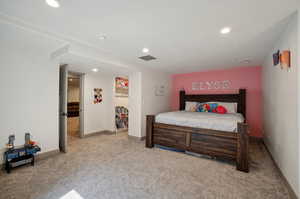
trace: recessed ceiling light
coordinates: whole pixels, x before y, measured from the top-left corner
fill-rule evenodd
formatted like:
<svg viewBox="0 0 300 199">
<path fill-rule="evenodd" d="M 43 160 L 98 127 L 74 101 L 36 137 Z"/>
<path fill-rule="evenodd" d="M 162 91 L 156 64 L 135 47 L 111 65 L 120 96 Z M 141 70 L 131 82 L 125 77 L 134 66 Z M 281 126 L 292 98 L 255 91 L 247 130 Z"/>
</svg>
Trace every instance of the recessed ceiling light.
<svg viewBox="0 0 300 199">
<path fill-rule="evenodd" d="M 100 70 L 97 68 L 93 68 L 92 71 L 94 72 L 98 72 Z"/>
<path fill-rule="evenodd" d="M 72 77 L 71 79 L 70 77 L 69 81 L 73 81 Z"/>
<path fill-rule="evenodd" d="M 231 32 L 231 28 L 229 27 L 225 27 L 221 29 L 220 32 L 222 34 L 227 34 Z"/>
<path fill-rule="evenodd" d="M 50 6 L 56 8 L 60 7 L 60 5 L 59 0 L 46 0 L 46 3 Z"/>
<path fill-rule="evenodd" d="M 142 51 L 144 53 L 148 53 L 149 51 L 149 49 L 147 48 L 143 48 Z"/>
<path fill-rule="evenodd" d="M 102 35 L 98 38 L 101 40 L 105 40 L 107 38 L 106 35 Z"/>
</svg>

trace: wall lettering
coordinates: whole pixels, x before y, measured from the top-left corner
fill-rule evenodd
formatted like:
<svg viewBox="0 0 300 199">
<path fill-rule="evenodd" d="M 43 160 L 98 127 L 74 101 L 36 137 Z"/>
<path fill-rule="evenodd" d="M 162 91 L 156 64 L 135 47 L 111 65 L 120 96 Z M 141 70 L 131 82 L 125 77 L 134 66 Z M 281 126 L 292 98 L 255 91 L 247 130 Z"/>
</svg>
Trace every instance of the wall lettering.
<svg viewBox="0 0 300 199">
<path fill-rule="evenodd" d="M 192 90 L 214 90 L 225 89 L 229 89 L 231 85 L 231 82 L 229 80 L 225 80 L 223 81 L 207 81 L 193 82 L 192 85 Z"/>
</svg>

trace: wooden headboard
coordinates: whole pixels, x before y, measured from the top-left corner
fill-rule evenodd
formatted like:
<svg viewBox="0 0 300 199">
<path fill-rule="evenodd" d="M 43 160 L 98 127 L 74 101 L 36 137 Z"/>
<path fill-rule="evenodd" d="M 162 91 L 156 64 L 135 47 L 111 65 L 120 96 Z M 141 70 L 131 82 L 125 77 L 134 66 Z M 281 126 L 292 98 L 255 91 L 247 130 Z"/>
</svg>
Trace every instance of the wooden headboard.
<svg viewBox="0 0 300 199">
<path fill-rule="evenodd" d="M 187 101 L 204 103 L 207 102 L 235 102 L 238 104 L 237 111 L 239 113 L 243 114 L 243 115 L 246 119 L 246 89 L 239 89 L 239 93 L 233 94 L 211 94 L 191 95 L 186 95 L 185 91 L 180 91 L 179 102 L 180 102 L 179 107 L 180 110 L 185 110 L 185 104 Z"/>
</svg>

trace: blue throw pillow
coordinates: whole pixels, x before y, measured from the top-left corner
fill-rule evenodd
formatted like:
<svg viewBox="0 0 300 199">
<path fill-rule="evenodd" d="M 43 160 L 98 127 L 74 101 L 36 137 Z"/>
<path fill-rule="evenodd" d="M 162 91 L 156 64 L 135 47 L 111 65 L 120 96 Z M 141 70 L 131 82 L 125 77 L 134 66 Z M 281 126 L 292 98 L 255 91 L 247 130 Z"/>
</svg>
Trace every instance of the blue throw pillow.
<svg viewBox="0 0 300 199">
<path fill-rule="evenodd" d="M 209 103 L 210 107 L 210 108 L 209 112 L 213 112 L 213 110 L 215 110 L 218 106 L 218 104 L 216 103 Z"/>
</svg>

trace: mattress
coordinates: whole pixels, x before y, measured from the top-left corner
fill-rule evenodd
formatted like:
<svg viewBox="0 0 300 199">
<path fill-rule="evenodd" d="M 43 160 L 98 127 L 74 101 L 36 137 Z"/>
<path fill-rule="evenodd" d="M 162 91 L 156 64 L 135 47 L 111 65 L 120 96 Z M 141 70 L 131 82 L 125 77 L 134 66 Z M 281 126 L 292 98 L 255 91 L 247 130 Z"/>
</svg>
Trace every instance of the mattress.
<svg viewBox="0 0 300 199">
<path fill-rule="evenodd" d="M 241 122 L 244 122 L 244 118 L 242 114 L 238 113 L 219 114 L 215 113 L 199 112 L 177 111 L 173 112 L 167 112 L 156 115 L 155 120 L 156 123 L 160 123 L 181 126 L 185 126 L 189 127 L 209 129 L 216 130 L 232 132 L 237 132 L 237 124 Z"/>
</svg>

